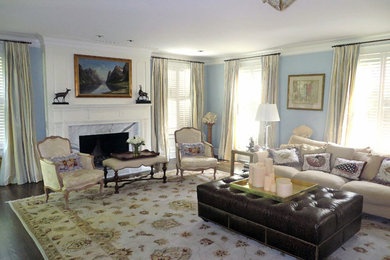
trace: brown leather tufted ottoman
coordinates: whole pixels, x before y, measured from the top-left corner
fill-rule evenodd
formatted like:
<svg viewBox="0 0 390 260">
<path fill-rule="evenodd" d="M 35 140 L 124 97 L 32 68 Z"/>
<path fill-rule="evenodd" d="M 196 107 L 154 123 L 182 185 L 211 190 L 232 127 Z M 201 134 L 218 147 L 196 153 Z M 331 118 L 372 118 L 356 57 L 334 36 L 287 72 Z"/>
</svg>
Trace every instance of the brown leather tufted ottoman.
<svg viewBox="0 0 390 260">
<path fill-rule="evenodd" d="M 269 199 L 245 193 L 241 191 L 229 188 L 229 183 L 244 177 L 235 175 L 224 179 L 203 184 L 197 186 L 198 208 L 198 213 L 201 218 L 212 221 L 256 240 L 262 243 L 302 259 L 324 259 L 360 230 L 363 196 L 350 192 L 342 191 L 321 187 L 288 202 L 282 203 Z"/>
</svg>

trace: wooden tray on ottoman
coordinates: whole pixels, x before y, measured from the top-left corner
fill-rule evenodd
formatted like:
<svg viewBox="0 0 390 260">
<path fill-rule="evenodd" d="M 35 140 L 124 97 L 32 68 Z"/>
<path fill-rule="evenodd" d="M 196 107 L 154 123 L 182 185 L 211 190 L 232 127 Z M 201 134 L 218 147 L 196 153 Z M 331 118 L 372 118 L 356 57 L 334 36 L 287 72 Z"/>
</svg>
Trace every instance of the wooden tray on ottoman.
<svg viewBox="0 0 390 260">
<path fill-rule="evenodd" d="M 133 152 L 117 153 L 111 153 L 111 157 L 114 158 L 121 160 L 133 160 L 150 157 L 155 157 L 159 155 L 160 154 L 146 149 L 142 151 L 141 150 L 140 155 L 136 156 L 135 157 Z"/>
<path fill-rule="evenodd" d="M 230 187 L 236 189 L 249 193 L 259 196 L 272 199 L 276 201 L 283 202 L 289 201 L 305 193 L 315 189 L 319 185 L 312 183 L 303 181 L 295 179 L 291 179 L 293 186 L 293 192 L 291 196 L 285 197 L 281 197 L 276 194 L 276 192 L 266 191 L 262 188 L 258 188 L 248 184 L 248 178 L 242 180 L 236 181 L 230 183 Z M 278 176 L 275 176 L 276 179 L 282 177 Z"/>
</svg>

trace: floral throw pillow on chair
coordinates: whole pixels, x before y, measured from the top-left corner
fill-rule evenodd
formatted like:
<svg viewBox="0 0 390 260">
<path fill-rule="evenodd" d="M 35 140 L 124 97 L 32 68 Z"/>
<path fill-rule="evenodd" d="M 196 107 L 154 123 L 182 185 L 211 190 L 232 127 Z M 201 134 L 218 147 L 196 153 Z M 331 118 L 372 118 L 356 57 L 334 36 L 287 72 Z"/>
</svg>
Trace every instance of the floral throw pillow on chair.
<svg viewBox="0 0 390 260">
<path fill-rule="evenodd" d="M 179 145 L 179 149 L 182 157 L 189 156 L 204 156 L 205 154 L 205 148 L 203 143 L 180 143 Z"/>
<path fill-rule="evenodd" d="M 68 172 L 78 170 L 83 168 L 80 161 L 80 156 L 76 153 L 72 153 L 66 156 L 52 157 L 50 160 L 55 163 L 58 167 L 60 173 Z"/>
</svg>

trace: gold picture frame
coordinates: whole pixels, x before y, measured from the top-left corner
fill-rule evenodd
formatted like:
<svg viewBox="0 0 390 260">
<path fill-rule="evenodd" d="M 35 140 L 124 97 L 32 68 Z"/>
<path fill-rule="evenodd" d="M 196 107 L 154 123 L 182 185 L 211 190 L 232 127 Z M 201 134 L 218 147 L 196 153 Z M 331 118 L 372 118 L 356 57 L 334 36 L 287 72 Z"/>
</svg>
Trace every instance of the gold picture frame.
<svg viewBox="0 0 390 260">
<path fill-rule="evenodd" d="M 132 59 L 124 59 L 104 57 L 74 54 L 75 89 L 76 97 L 94 97 L 109 98 L 113 97 L 130 98 L 132 97 Z"/>
<path fill-rule="evenodd" d="M 325 79 L 325 74 L 306 74 L 302 75 L 288 75 L 288 88 L 287 105 L 287 109 L 308 110 L 315 110 L 319 111 L 323 110 L 324 89 Z"/>
</svg>

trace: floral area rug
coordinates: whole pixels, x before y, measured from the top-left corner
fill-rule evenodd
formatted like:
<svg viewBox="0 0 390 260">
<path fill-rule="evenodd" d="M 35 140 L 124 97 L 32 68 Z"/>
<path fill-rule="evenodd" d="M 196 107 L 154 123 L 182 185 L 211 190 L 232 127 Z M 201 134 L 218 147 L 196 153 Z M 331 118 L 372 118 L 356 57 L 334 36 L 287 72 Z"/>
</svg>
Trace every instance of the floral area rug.
<svg viewBox="0 0 390 260">
<path fill-rule="evenodd" d="M 98 196 L 98 187 L 70 194 L 70 210 L 64 210 L 63 193 L 52 193 L 47 204 L 43 195 L 10 202 L 11 206 L 40 249 L 46 259 L 140 259 L 165 260 L 208 259 L 294 259 L 294 258 L 209 222 L 205 222 L 197 216 L 196 185 L 212 180 L 212 170 L 202 174 L 186 174 L 183 182 L 172 172 L 168 173 L 168 183 L 164 184 L 160 181 L 143 181 L 130 184 L 120 189 L 119 194 L 113 194 L 113 188 L 105 188 L 102 195 Z M 330 260 L 353 259 L 390 259 L 390 221 L 380 218 L 365 216 L 361 231 L 330 256 Z M 229 174 L 219 171 L 217 178 L 225 177 Z"/>
</svg>

